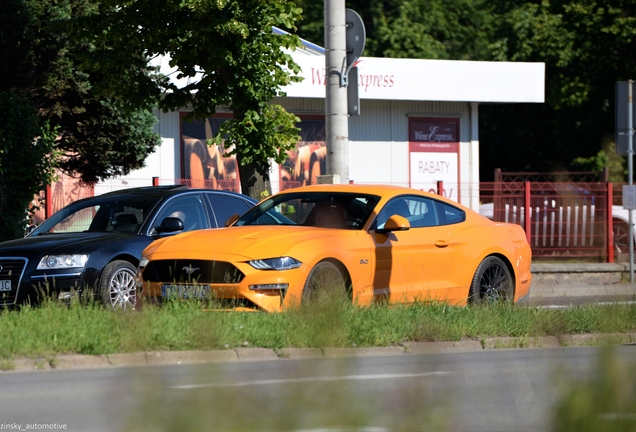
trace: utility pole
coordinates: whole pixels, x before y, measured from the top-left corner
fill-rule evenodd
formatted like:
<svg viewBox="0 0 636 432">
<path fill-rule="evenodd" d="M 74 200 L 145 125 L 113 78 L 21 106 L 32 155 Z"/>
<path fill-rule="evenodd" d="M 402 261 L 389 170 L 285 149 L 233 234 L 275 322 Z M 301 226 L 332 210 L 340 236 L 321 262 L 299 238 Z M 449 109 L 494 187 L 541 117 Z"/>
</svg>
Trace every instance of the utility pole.
<svg viewBox="0 0 636 432">
<path fill-rule="evenodd" d="M 332 176 L 332 183 L 349 183 L 349 173 L 348 169 L 349 157 L 348 103 L 346 80 L 347 57 L 346 36 L 345 0 L 324 0 L 325 42 L 325 63 L 326 83 L 325 106 L 326 137 L 327 155 L 326 164 L 327 174 Z"/>
</svg>

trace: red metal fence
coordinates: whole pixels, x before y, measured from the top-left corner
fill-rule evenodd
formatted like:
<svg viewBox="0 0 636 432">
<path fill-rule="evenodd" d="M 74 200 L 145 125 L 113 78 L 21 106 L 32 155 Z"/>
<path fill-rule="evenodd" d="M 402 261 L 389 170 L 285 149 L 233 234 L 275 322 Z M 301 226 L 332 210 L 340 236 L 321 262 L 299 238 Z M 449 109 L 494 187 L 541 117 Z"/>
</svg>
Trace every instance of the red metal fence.
<svg viewBox="0 0 636 432">
<path fill-rule="evenodd" d="M 515 223 L 523 226 L 536 259 L 551 260 L 575 259 L 602 262 L 612 262 L 616 259 L 613 235 L 612 205 L 621 205 L 622 184 L 598 182 L 550 182 L 506 181 L 502 182 L 482 182 L 478 184 L 438 184 L 434 191 L 457 201 L 460 196 L 462 202 L 479 203 L 480 212 L 496 221 Z M 40 205 L 40 209 L 33 214 L 33 222 L 37 224 L 66 205 L 78 199 L 120 189 L 150 185 L 189 184 L 189 180 L 152 178 L 119 180 L 115 179 L 92 186 L 81 185 L 78 181 L 65 177 L 47 189 L 34 203 Z M 238 191 L 237 183 L 232 181 L 226 184 L 206 185 L 212 188 Z M 288 183 L 279 185 L 281 190 L 298 185 Z"/>
<path fill-rule="evenodd" d="M 535 259 L 586 259 L 595 261 L 614 262 L 612 215 L 613 184 L 607 183 L 527 182 L 481 182 L 480 187 L 480 198 L 483 205 L 490 203 L 492 210 L 492 220 L 517 223 L 524 227 Z"/>
</svg>

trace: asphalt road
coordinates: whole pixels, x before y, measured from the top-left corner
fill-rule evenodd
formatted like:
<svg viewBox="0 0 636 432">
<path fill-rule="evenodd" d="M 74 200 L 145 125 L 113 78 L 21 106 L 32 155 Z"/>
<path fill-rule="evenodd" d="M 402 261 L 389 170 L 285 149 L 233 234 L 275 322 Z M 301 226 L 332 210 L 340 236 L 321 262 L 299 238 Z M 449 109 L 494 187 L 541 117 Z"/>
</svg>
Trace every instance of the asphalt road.
<svg viewBox="0 0 636 432">
<path fill-rule="evenodd" d="M 15 372 L 0 374 L 0 425 L 19 425 L 21 430 L 38 429 L 82 431 L 163 430 L 235 431 L 240 430 L 351 431 L 443 430 L 458 431 L 550 430 L 555 408 L 573 382 L 584 380 L 598 374 L 598 359 L 603 348 L 590 347 L 506 350 L 417 355 L 221 363 L 217 364 Z M 613 348 L 621 361 L 636 365 L 636 346 L 621 346 Z"/>
</svg>

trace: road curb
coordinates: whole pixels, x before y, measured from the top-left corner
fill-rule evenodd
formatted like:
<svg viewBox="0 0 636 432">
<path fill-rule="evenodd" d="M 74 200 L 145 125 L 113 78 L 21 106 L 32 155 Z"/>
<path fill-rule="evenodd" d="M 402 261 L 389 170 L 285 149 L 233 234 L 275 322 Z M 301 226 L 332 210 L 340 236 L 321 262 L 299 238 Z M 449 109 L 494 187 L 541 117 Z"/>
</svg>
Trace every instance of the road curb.
<svg viewBox="0 0 636 432">
<path fill-rule="evenodd" d="M 403 354 L 406 352 L 404 346 L 391 346 L 387 347 L 356 347 L 334 348 L 323 348 L 323 356 L 331 358 L 338 357 L 347 357 L 370 356 L 385 356 Z"/>
<path fill-rule="evenodd" d="M 67 370 L 74 369 L 149 366 L 165 365 L 217 363 L 295 359 L 381 356 L 479 351 L 508 349 L 556 348 L 560 347 L 589 346 L 636 345 L 636 333 L 611 333 L 607 334 L 583 334 L 536 337 L 485 337 L 478 340 L 443 341 L 431 342 L 409 342 L 399 346 L 379 347 L 337 347 L 320 349 L 316 348 L 285 348 L 278 350 L 263 348 L 240 348 L 224 350 L 196 351 L 166 351 L 123 353 L 102 355 L 62 354 L 51 357 L 5 359 L 0 364 L 1 373 L 17 371 Z"/>
<path fill-rule="evenodd" d="M 447 341 L 425 342 L 413 342 L 405 343 L 406 351 L 407 353 L 420 354 L 442 352 L 478 351 L 482 349 L 482 345 L 480 341 L 476 340 L 463 340 L 459 341 Z"/>
<path fill-rule="evenodd" d="M 559 339 L 555 336 L 546 336 L 544 337 L 507 337 L 485 338 L 483 342 L 484 348 L 490 350 L 495 349 L 518 348 L 534 348 L 557 347 L 561 346 Z"/>
<path fill-rule="evenodd" d="M 561 336 L 561 345 L 566 346 L 587 346 L 610 345 L 636 344 L 636 333 L 611 333 L 609 334 L 587 334 L 565 335 Z"/>
</svg>

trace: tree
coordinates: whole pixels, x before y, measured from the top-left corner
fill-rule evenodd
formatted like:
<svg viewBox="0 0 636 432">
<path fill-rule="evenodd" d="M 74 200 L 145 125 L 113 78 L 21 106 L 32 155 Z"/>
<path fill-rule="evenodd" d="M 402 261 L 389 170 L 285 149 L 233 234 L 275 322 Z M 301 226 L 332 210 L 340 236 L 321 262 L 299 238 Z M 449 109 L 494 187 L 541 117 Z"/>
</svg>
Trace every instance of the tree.
<svg viewBox="0 0 636 432">
<path fill-rule="evenodd" d="M 486 57 L 493 30 L 492 24 L 491 2 L 480 0 L 415 0 L 411 1 L 395 0 L 348 0 L 345 5 L 359 13 L 364 23 L 367 37 L 364 56 L 377 57 L 445 59 L 465 60 Z M 298 6 L 303 8 L 303 19 L 299 26 L 298 34 L 302 37 L 319 44 L 324 41 L 324 1 L 295 0 Z"/>
<path fill-rule="evenodd" d="M 619 183 L 624 182 L 626 172 L 625 159 L 617 154 L 613 140 L 605 140 L 603 147 L 596 155 L 588 158 L 578 157 L 573 160 L 572 165 L 579 171 L 595 171 L 599 172 L 608 167 L 609 181 Z"/>
<path fill-rule="evenodd" d="M 94 13 L 95 4 L 88 0 L 63 0 L 56 2 L 45 0 L 10 0 L 9 8 L 3 8 L 0 14 L 3 23 L 1 43 L 2 51 L 7 53 L 10 61 L 3 63 L 2 74 L 8 78 L 0 83 L 0 90 L 13 90 L 24 96 L 37 111 L 40 117 L 45 120 L 60 133 L 55 145 L 61 152 L 59 169 L 88 183 L 126 173 L 143 166 L 146 156 L 151 153 L 160 142 L 159 136 L 151 131 L 156 120 L 146 105 L 141 106 L 124 94 L 116 95 L 96 92 L 99 82 L 112 78 L 94 70 L 90 72 L 77 61 L 87 56 L 92 49 L 85 39 L 70 33 L 68 24 L 79 17 Z M 134 73 L 150 74 L 150 69 L 146 66 L 136 69 L 138 62 L 123 67 L 119 81 Z"/>
<path fill-rule="evenodd" d="M 571 1 L 552 0 L 520 4 L 498 1 L 500 17 L 496 38 L 493 44 L 493 59 L 513 61 L 538 61 L 546 63 L 546 104 L 487 106 L 481 110 L 480 123 L 482 155 L 481 160 L 481 178 L 491 178 L 495 167 L 508 171 L 558 171 L 578 168 L 576 161 L 595 156 L 614 131 L 614 86 L 616 81 L 628 79 L 636 73 L 636 60 L 633 55 L 636 39 L 636 3 L 613 0 Z"/>
<path fill-rule="evenodd" d="M 78 21 L 76 25 L 95 48 L 83 64 L 92 65 L 92 69 L 113 77 L 125 76 L 123 67 L 136 62 L 139 69 L 144 65 L 138 59 L 169 56 L 171 66 L 178 68 L 177 78 L 188 78 L 189 84 L 181 87 L 164 78 L 138 74 L 123 82 L 101 82 L 100 92 L 124 94 L 141 101 L 154 102 L 149 96 L 158 92 L 163 95 L 157 104 L 166 111 L 191 108 L 191 118 L 204 119 L 214 114 L 218 106 L 227 106 L 234 114 L 233 118 L 223 124 L 220 135 L 215 138 L 238 157 L 242 192 L 258 198 L 263 190 L 269 190 L 269 160 L 282 163 L 286 157 L 285 151 L 294 147 L 298 139 L 297 117 L 271 102 L 280 92 L 281 87 L 298 80 L 299 69 L 290 56 L 289 50 L 301 46 L 298 37 L 290 34 L 274 34 L 272 26 L 293 29 L 301 11 L 288 0 L 229 0 L 214 2 L 195 0 L 176 2 L 169 0 L 107 0 L 100 3 L 98 12 Z"/>
<path fill-rule="evenodd" d="M 55 130 L 38 118 L 36 111 L 23 96 L 14 91 L 0 91 L 0 112 L 4 113 L 3 120 L 0 124 L 0 214 L 0 241 L 14 239 L 24 236 L 30 207 L 34 197 L 41 190 L 52 180 L 57 162 L 57 153 L 55 149 Z"/>
</svg>

